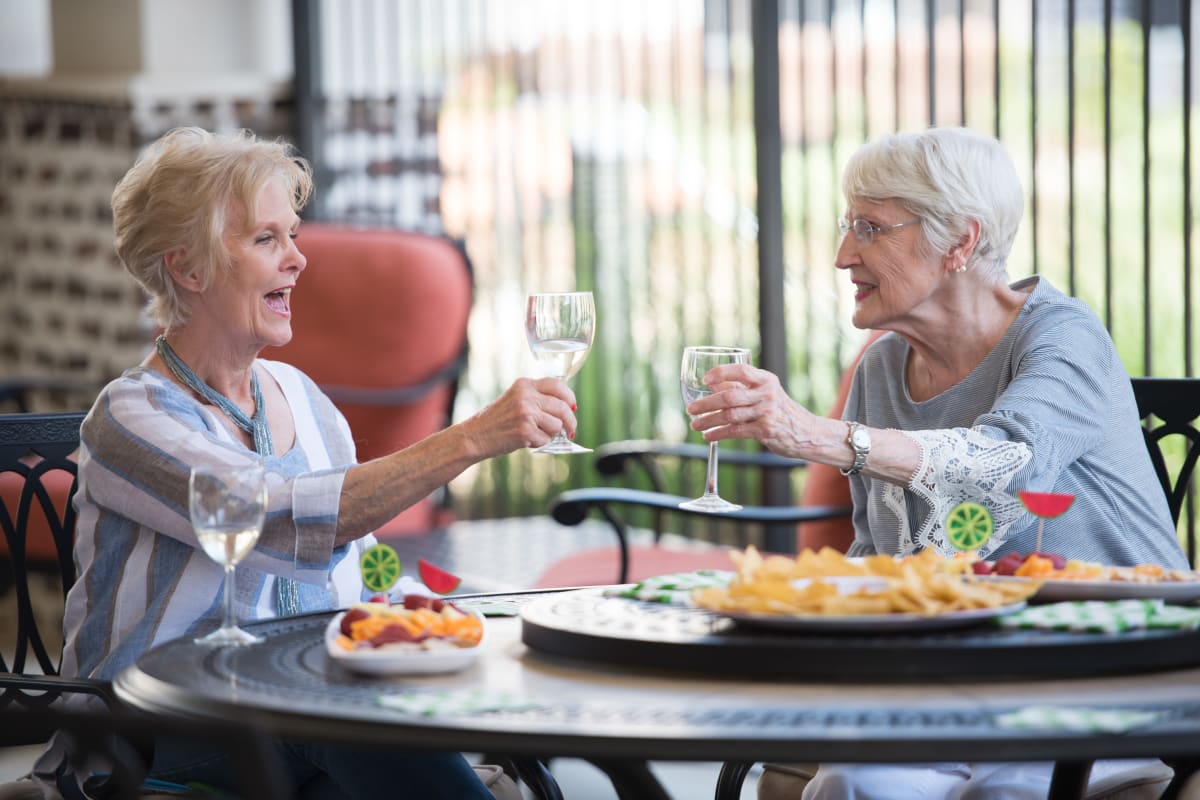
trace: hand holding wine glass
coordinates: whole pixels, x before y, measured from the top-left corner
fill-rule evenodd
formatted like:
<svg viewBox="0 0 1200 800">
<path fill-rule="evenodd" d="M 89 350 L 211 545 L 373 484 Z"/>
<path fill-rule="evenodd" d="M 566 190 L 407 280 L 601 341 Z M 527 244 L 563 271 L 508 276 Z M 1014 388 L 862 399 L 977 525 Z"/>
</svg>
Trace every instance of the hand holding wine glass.
<svg viewBox="0 0 1200 800">
<path fill-rule="evenodd" d="M 681 389 L 685 406 L 702 397 L 712 394 L 713 389 L 704 382 L 704 377 L 712 367 L 724 364 L 750 364 L 750 351 L 744 348 L 709 346 L 691 346 L 684 349 L 681 367 Z M 680 508 L 714 513 L 740 510 L 742 506 L 723 500 L 718 493 L 718 442 L 712 441 L 709 446 L 705 493 L 700 497 L 680 504 Z"/>
<path fill-rule="evenodd" d="M 234 576 L 236 566 L 255 545 L 261 533 L 267 505 L 267 494 L 264 471 L 260 465 L 199 467 L 192 468 L 189 484 L 189 507 L 192 524 L 198 539 L 206 554 L 225 568 L 223 626 L 208 635 L 195 640 L 197 644 L 216 645 L 240 645 L 257 643 L 262 639 L 237 627 L 234 611 Z"/>
<path fill-rule="evenodd" d="M 525 326 L 528 344 L 535 358 L 546 371 L 547 375 L 565 380 L 577 373 L 585 361 L 593 341 L 595 324 L 594 300 L 591 292 L 572 292 L 568 293 L 537 293 L 528 295 Z M 574 444 L 561 429 L 551 441 L 533 452 L 542 453 L 591 453 L 591 449 Z"/>
</svg>

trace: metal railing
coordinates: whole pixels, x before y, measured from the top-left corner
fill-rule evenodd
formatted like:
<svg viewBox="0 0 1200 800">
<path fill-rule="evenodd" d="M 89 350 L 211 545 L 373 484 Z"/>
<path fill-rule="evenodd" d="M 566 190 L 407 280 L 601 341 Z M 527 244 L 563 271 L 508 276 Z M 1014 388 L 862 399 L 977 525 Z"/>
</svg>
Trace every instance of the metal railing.
<svg viewBox="0 0 1200 800">
<path fill-rule="evenodd" d="M 841 165 L 858 145 L 886 132 L 935 124 L 965 125 L 992 133 L 1009 149 L 1028 191 L 1027 214 L 1009 264 L 1010 277 L 1039 274 L 1089 303 L 1109 326 L 1130 374 L 1195 375 L 1192 181 L 1195 23 L 1192 0 L 684 0 L 596 3 L 579 0 L 296 0 L 299 140 L 319 168 L 315 214 L 325 219 L 443 231 L 464 240 L 476 268 L 477 298 L 471 324 L 472 360 L 460 390 L 458 415 L 469 415 L 533 365 L 522 334 L 522 296 L 532 290 L 591 289 L 597 296 L 599 322 L 595 348 L 573 385 L 580 398 L 581 442 L 637 437 L 683 440 L 687 430 L 676 383 L 680 350 L 697 342 L 746 345 L 782 373 L 796 399 L 822 411 L 831 404 L 841 372 L 864 338 L 849 322 L 853 296 L 834 269 Z M 520 454 L 475 467 L 451 486 L 465 517 L 542 513 L 549 494 L 594 480 L 587 461 Z M 753 477 L 729 492 L 751 500 L 764 490 Z M 679 477 L 677 491 L 694 492 L 697 475 Z"/>
</svg>

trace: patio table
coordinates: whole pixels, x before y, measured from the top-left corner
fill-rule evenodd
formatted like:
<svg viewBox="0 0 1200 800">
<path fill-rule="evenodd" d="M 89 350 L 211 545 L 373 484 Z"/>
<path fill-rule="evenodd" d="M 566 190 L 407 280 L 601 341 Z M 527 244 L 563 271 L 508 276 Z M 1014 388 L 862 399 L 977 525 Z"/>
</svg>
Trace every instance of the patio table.
<svg viewBox="0 0 1200 800">
<path fill-rule="evenodd" d="M 1089 658 L 1055 662 L 1054 633 L 1035 648 L 1026 633 L 989 646 L 1008 661 L 988 674 L 953 670 L 956 637 L 968 654 L 994 633 L 982 628 L 905 635 L 808 636 L 740 629 L 692 608 L 672 610 L 612 597 L 593 589 L 455 597 L 459 604 L 491 614 L 481 657 L 461 672 L 426 676 L 364 677 L 347 671 L 327 656 L 322 637 L 332 612 L 272 620 L 247 626 L 265 638 L 258 646 L 212 650 L 183 639 L 154 648 L 117 677 L 114 688 L 122 700 L 141 709 L 178 718 L 242 717 L 280 735 L 364 744 L 508 754 L 538 758 L 569 756 L 610 763 L 662 760 L 722 761 L 732 764 L 715 791 L 734 798 L 747 764 L 759 761 L 918 762 L 934 760 L 1057 761 L 1052 798 L 1081 797 L 1090 761 L 1102 758 L 1194 755 L 1200 748 L 1200 633 L 1176 630 L 1155 638 L 1091 640 Z M 1138 720 L 1116 732 L 1030 721 L 1032 709 L 1065 709 Z M 942 649 L 919 670 L 897 678 L 888 666 L 920 650 L 923 637 Z M 853 652 L 856 638 L 873 647 L 862 660 L 877 667 L 834 672 L 833 651 Z M 813 666 L 789 671 L 762 667 L 772 650 L 802 668 L 805 649 L 813 652 Z M 626 643 L 605 656 L 604 641 Z M 1016 655 L 1024 647 L 1036 655 L 1026 662 Z M 1075 645 L 1059 642 L 1059 656 Z M 673 648 L 687 657 L 669 658 Z"/>
</svg>

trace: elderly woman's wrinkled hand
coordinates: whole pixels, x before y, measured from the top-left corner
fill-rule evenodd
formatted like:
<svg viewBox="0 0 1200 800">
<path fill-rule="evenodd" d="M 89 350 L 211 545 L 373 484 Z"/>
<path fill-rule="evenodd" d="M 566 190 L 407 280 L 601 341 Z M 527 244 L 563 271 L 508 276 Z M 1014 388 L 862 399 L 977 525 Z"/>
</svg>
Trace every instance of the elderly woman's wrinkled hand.
<svg viewBox="0 0 1200 800">
<path fill-rule="evenodd" d="M 573 410 L 576 405 L 575 395 L 563 380 L 555 378 L 530 379 L 520 378 L 496 400 L 477 415 L 474 433 L 488 456 L 502 455 L 525 447 L 539 447 L 550 441 L 559 430 L 564 429 L 569 437 L 573 437 L 577 423 Z"/>
<path fill-rule="evenodd" d="M 691 428 L 702 432 L 708 441 L 741 438 L 752 438 L 780 455 L 799 457 L 811 439 L 811 429 L 816 417 L 804 407 L 790 398 L 781 386 L 777 376 L 771 372 L 747 365 L 724 365 L 716 367 L 707 374 L 706 383 L 715 390 L 712 394 L 697 400 L 687 406 L 688 413 L 693 416 Z"/>
</svg>

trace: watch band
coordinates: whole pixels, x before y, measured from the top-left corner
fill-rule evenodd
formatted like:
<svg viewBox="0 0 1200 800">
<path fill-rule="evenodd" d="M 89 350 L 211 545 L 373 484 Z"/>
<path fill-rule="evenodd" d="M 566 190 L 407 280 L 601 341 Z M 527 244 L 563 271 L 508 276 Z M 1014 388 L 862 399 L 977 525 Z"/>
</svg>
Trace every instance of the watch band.
<svg viewBox="0 0 1200 800">
<path fill-rule="evenodd" d="M 856 421 L 847 421 L 848 427 L 847 442 L 854 451 L 854 460 L 851 468 L 839 470 L 843 476 L 858 475 L 865 466 L 870 450 L 870 439 L 866 428 Z"/>
</svg>

